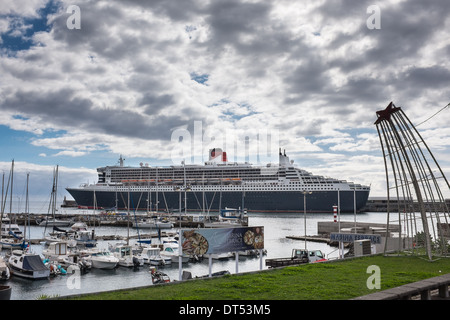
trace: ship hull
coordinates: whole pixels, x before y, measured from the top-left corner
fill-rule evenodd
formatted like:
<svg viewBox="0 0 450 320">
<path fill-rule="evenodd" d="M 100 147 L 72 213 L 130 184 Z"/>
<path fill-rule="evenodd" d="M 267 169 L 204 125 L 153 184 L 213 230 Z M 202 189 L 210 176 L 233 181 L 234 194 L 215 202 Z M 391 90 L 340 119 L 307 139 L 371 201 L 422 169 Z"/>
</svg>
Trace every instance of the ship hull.
<svg viewBox="0 0 450 320">
<path fill-rule="evenodd" d="M 244 206 L 248 212 L 304 212 L 304 195 L 299 191 L 246 191 L 244 198 L 242 192 L 237 191 L 215 192 L 209 191 L 204 193 L 204 202 L 202 198 L 203 192 L 186 192 L 187 206 L 188 211 L 201 212 L 204 205 L 205 211 L 216 212 L 221 208 L 229 207 L 236 208 Z M 333 212 L 333 206 L 340 204 L 341 213 L 354 212 L 354 193 L 356 197 L 356 211 L 359 212 L 366 204 L 369 194 L 368 190 L 360 191 L 317 191 L 306 195 L 306 212 L 311 213 L 322 213 Z M 185 196 L 184 192 L 171 191 L 159 192 L 158 197 L 159 205 L 156 209 L 156 196 L 153 191 L 149 196 L 148 192 L 136 191 L 130 193 L 130 209 L 147 210 L 147 201 L 152 204 L 150 210 L 178 212 L 180 208 L 180 195 L 181 197 L 181 209 L 184 213 L 184 202 Z M 100 190 L 95 190 L 96 208 L 113 208 L 117 205 L 118 209 L 127 209 L 128 197 L 128 192 L 120 192 Z M 94 207 L 94 193 L 93 189 L 73 188 L 66 188 L 79 206 L 88 207 Z M 338 193 L 340 198 L 338 202 Z"/>
</svg>

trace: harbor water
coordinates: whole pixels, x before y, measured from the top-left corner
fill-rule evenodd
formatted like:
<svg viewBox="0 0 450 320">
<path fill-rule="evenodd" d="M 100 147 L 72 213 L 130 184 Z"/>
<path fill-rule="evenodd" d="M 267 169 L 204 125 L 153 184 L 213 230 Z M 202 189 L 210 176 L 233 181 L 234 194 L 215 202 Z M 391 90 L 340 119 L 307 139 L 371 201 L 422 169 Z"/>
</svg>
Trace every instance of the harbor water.
<svg viewBox="0 0 450 320">
<path fill-rule="evenodd" d="M 2 283 L 12 287 L 11 300 L 32 300 L 44 297 L 73 295 L 152 285 L 152 281 L 148 265 L 136 268 L 118 267 L 112 270 L 92 269 L 87 273 L 80 275 L 61 275 L 44 280 L 30 280 L 12 276 L 9 280 Z M 316 235 L 318 221 L 333 221 L 333 214 L 307 214 L 305 220 L 303 213 L 270 214 L 266 213 L 249 213 L 249 226 L 264 226 L 264 242 L 267 252 L 262 261 L 262 268 L 267 269 L 264 260 L 268 258 L 274 258 L 289 257 L 293 248 L 304 248 L 305 244 L 304 240 L 294 240 L 286 238 L 286 236 L 304 236 L 306 220 L 306 235 Z M 233 256 L 227 260 L 213 260 L 212 267 L 212 273 L 226 270 L 233 274 L 260 270 L 260 257 L 244 257 L 240 256 L 238 262 L 236 271 L 236 261 Z M 209 274 L 208 258 L 202 261 L 183 264 L 183 270 L 191 273 L 194 278 Z M 328 259 L 337 258 L 338 254 L 337 248 L 323 243 L 307 241 L 307 250 L 321 250 Z M 374 212 L 356 214 L 356 222 L 363 222 L 386 223 L 386 213 Z M 96 236 L 107 235 L 118 235 L 127 236 L 128 231 L 126 227 L 108 226 L 96 226 L 95 231 Z M 171 281 L 179 279 L 178 263 L 173 265 L 157 268 L 169 276 Z M 32 239 L 39 239 L 43 238 L 44 227 L 38 226 L 31 226 L 30 233 Z M 44 244 L 33 244 L 30 249 L 35 253 L 41 254 L 44 247 Z M 117 239 L 110 241 L 99 241 L 97 245 L 100 248 L 108 248 L 108 244 L 118 243 Z M 355 217 L 353 214 L 341 214 L 340 221 L 354 221 Z M 137 229 L 130 228 L 129 235 L 137 235 Z M 76 209 L 66 209 L 67 213 L 80 212 Z M 149 229 L 139 231 L 143 233 L 149 233 Z M 130 240 L 130 244 L 134 245 L 137 240 Z M 171 229 L 174 233 L 178 229 Z M 6 253 L 3 249 L 2 256 Z"/>
</svg>

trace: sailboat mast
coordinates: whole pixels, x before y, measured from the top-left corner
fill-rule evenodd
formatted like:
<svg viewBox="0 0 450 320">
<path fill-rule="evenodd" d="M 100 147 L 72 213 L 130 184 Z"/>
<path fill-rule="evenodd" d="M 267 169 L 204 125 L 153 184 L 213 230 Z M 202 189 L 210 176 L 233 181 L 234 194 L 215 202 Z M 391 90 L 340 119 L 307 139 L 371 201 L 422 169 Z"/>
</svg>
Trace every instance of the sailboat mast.
<svg viewBox="0 0 450 320">
<path fill-rule="evenodd" d="M 1 206 L 1 210 L 2 212 L 1 212 L 3 215 L 3 210 L 4 196 L 4 178 L 5 174 L 3 171 L 2 178 L 2 191 Z M 1 226 L 1 220 L 0 222 L 0 228 Z"/>
<path fill-rule="evenodd" d="M 5 175 L 3 171 L 2 180 L 2 195 L 0 211 L 0 242 L 1 240 L 1 232 L 3 216 L 4 206 L 4 175 Z"/>
<path fill-rule="evenodd" d="M 5 210 L 8 194 L 10 182 L 11 180 L 11 170 L 10 172 L 7 185 L 6 187 L 6 191 L 4 197 L 2 198 L 1 211 L 0 228 L 1 231 L 1 224 L 2 226 L 1 220 L 3 217 Z M 3 185 L 4 183 L 3 181 L 2 188 L 3 190 Z M 4 177 L 4 172 L 3 174 L 3 179 Z M 1 232 L 0 234 L 0 239 L 1 237 Z"/>
<path fill-rule="evenodd" d="M 13 188 L 13 184 L 14 166 L 14 159 L 12 160 L 11 173 L 11 184 L 10 201 L 10 209 L 9 214 L 10 222 L 10 226 L 11 228 L 12 218 L 12 200 Z"/>
<path fill-rule="evenodd" d="M 128 191 L 127 208 L 127 245 L 129 245 L 129 239 L 130 235 L 129 231 L 130 223 L 130 213 L 129 209 L 130 205 L 130 187 L 128 187 Z"/>
<path fill-rule="evenodd" d="M 57 164 L 56 169 L 55 176 L 54 181 L 55 179 L 54 195 L 53 210 L 53 214 L 54 222 L 56 219 L 56 215 L 55 217 L 56 211 L 56 201 L 57 197 L 58 181 L 58 171 L 59 167 Z"/>
<path fill-rule="evenodd" d="M 155 199 L 156 203 L 156 213 L 158 213 L 159 209 L 159 193 L 158 195 L 159 187 L 159 180 L 158 171 L 158 167 L 156 167 L 156 201 Z"/>
<path fill-rule="evenodd" d="M 27 229 L 27 224 L 29 217 L 29 195 L 28 191 L 29 187 L 29 173 L 27 173 L 26 188 L 26 197 L 25 208 L 25 212 L 24 231 L 24 244 L 26 243 Z"/>
</svg>

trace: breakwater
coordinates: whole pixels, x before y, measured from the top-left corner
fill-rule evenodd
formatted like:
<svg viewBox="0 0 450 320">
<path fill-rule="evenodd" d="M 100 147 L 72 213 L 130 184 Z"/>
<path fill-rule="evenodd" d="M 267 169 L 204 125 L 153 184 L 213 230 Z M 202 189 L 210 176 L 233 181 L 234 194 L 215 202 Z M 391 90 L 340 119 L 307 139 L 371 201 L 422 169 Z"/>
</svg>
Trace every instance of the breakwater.
<svg viewBox="0 0 450 320">
<path fill-rule="evenodd" d="M 67 220 L 73 222 L 85 222 L 89 227 L 102 226 L 120 226 L 125 227 L 132 226 L 133 222 L 151 218 L 144 214 L 138 214 L 135 216 L 131 213 L 129 218 L 127 214 L 107 214 L 101 213 L 97 214 L 91 213 L 85 214 L 81 213 L 73 214 L 55 214 L 55 217 L 45 214 L 37 214 L 31 213 L 27 215 L 23 213 L 18 214 L 14 213 L 9 215 L 12 222 L 21 225 L 29 224 L 34 226 L 39 225 L 46 219 Z M 199 221 L 196 216 L 188 215 L 183 215 L 181 216 L 173 214 L 174 215 L 157 215 L 173 223 L 177 227 L 204 227 L 204 221 Z M 213 215 L 210 219 L 211 220 L 217 219 Z"/>
<path fill-rule="evenodd" d="M 405 207 L 409 211 L 421 212 L 420 211 L 419 203 L 410 199 L 406 199 L 398 200 L 394 198 L 389 200 L 389 205 L 386 197 L 370 197 L 365 206 L 361 211 L 364 212 L 388 212 L 388 205 L 391 212 L 395 212 L 400 207 L 402 212 Z M 425 208 L 434 208 L 440 206 L 444 208 L 445 206 L 450 207 L 450 199 L 445 199 L 445 203 L 439 203 L 425 202 Z"/>
</svg>

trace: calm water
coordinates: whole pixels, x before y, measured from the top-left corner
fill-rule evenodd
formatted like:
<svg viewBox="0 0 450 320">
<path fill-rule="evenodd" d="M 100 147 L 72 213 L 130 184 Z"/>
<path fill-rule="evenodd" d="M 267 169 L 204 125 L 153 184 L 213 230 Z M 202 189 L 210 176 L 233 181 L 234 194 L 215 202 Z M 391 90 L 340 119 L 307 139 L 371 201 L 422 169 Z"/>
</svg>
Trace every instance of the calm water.
<svg viewBox="0 0 450 320">
<path fill-rule="evenodd" d="M 57 295 L 61 296 L 143 286 L 152 284 L 148 265 L 138 269 L 119 267 L 113 270 L 92 269 L 87 273 L 80 276 L 59 276 L 44 280 L 34 281 L 13 276 L 4 284 L 12 286 L 12 300 L 33 300 L 42 295 L 52 296 Z M 265 214 L 249 213 L 249 226 L 264 226 L 265 238 L 265 247 L 267 254 L 264 258 L 290 257 L 292 248 L 304 248 L 304 241 L 286 239 L 287 235 L 304 236 L 304 217 L 302 213 L 279 214 Z M 307 214 L 307 235 L 317 235 L 317 221 L 333 221 L 333 214 Z M 183 264 L 183 270 L 190 271 L 193 277 L 207 275 L 209 271 L 208 258 L 200 262 Z M 239 261 L 238 272 L 245 272 L 259 270 L 260 266 L 259 258 L 240 257 Z M 236 273 L 236 265 L 235 258 L 223 261 L 213 260 L 212 272 L 227 270 L 231 273 Z M 357 215 L 357 222 L 373 222 L 386 223 L 386 213 L 363 213 Z M 338 253 L 335 248 L 322 243 L 308 242 L 308 249 L 322 250 L 329 258 L 337 257 Z M 95 231 L 97 235 L 127 234 L 127 227 L 96 227 Z M 160 267 L 162 271 L 168 274 L 171 280 L 178 280 L 179 274 L 178 265 Z M 45 227 L 31 226 L 31 238 L 42 238 Z M 341 221 L 354 221 L 354 214 L 341 214 Z M 32 252 L 42 253 L 43 245 L 32 245 Z M 102 248 L 107 248 L 108 243 L 113 243 L 118 241 L 102 241 L 97 245 Z M 137 235 L 136 229 L 130 229 L 130 235 Z M 263 260 L 263 269 L 267 268 Z M 148 229 L 140 232 L 148 233 Z"/>
</svg>

